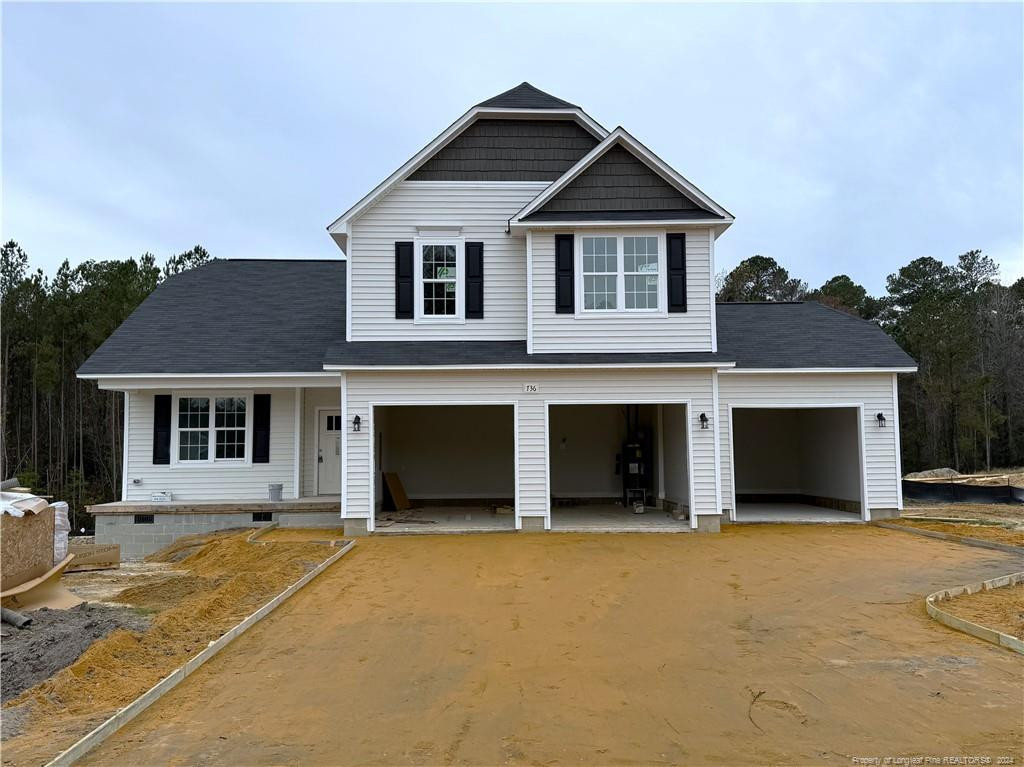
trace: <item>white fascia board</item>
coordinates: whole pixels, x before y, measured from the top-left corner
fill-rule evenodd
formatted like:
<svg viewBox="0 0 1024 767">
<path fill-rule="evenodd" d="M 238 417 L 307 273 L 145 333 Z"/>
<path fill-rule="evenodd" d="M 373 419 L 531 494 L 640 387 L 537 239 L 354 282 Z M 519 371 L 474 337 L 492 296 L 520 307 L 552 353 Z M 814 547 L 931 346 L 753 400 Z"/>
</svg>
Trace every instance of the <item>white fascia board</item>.
<svg viewBox="0 0 1024 767">
<path fill-rule="evenodd" d="M 861 374 L 876 373 L 881 374 L 904 373 L 915 373 L 919 369 L 915 366 L 910 367 L 864 367 L 830 368 L 826 367 L 816 368 L 737 368 L 721 371 L 728 374 Z"/>
<path fill-rule="evenodd" d="M 641 370 L 653 368 L 686 369 L 726 369 L 734 366 L 735 362 L 695 362 L 689 363 L 678 362 L 674 363 L 604 363 L 582 364 L 537 364 L 448 365 L 324 365 L 324 370 L 343 372 L 441 371 L 464 370 L 555 370 L 598 369 L 624 369 Z"/>
<path fill-rule="evenodd" d="M 338 384 L 339 375 L 328 370 L 304 373 L 255 373 L 195 374 L 127 374 L 105 375 L 78 375 L 79 380 L 96 380 L 100 390 L 180 389 L 195 388 L 209 389 L 230 388 L 251 388 L 332 387 Z"/>
<path fill-rule="evenodd" d="M 723 231 L 732 224 L 732 219 L 727 220 L 719 219 L 661 219 L 655 220 L 632 221 L 628 220 L 552 221 L 519 221 L 513 220 L 509 222 L 509 230 L 537 230 L 548 229 L 557 230 L 591 228 L 600 228 L 635 229 L 647 227 L 663 228 L 667 226 L 678 227 L 690 226 L 704 229 L 709 227 L 716 227 Z"/>
<path fill-rule="evenodd" d="M 655 155 L 620 126 L 607 135 L 605 139 L 524 207 L 513 217 L 512 222 L 519 222 L 525 217 L 536 211 L 616 144 L 621 144 L 629 148 L 656 172 L 681 191 L 704 205 L 723 218 L 713 220 L 718 223 L 732 223 L 734 216 L 706 195 L 701 190 Z"/>
<path fill-rule="evenodd" d="M 539 110 L 517 109 L 500 109 L 475 107 L 469 110 L 409 160 L 327 227 L 327 231 L 332 234 L 347 232 L 347 223 L 353 220 L 385 194 L 396 184 L 412 173 L 424 162 L 459 134 L 471 122 L 481 117 L 517 117 L 547 119 L 574 119 L 599 139 L 604 139 L 609 133 L 580 109 Z"/>
</svg>

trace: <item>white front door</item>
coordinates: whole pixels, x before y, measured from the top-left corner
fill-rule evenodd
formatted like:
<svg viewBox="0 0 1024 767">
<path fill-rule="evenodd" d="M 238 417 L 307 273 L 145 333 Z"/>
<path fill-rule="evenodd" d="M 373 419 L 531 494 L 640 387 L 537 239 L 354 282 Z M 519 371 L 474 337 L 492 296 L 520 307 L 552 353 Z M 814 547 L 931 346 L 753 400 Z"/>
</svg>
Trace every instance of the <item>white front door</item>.
<svg viewBox="0 0 1024 767">
<path fill-rule="evenodd" d="M 317 450 L 317 495 L 339 495 L 340 489 L 341 418 L 339 410 L 321 410 L 319 414 Z"/>
</svg>

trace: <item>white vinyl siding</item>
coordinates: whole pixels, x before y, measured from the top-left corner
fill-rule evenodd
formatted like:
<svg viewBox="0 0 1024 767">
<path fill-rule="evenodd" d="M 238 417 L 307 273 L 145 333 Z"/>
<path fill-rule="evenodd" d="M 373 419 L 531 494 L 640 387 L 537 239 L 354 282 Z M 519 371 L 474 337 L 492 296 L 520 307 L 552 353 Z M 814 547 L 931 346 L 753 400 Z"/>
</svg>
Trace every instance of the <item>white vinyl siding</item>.
<svg viewBox="0 0 1024 767">
<path fill-rule="evenodd" d="M 525 234 L 506 235 L 507 220 L 547 186 L 547 182 L 523 182 L 503 184 L 485 184 L 442 182 L 402 182 L 353 223 L 347 260 L 350 273 L 351 340 L 522 340 L 526 338 L 526 289 Z M 428 228 L 457 229 L 459 241 L 484 242 L 484 318 L 455 323 L 422 323 L 395 319 L 395 241 L 417 241 Z"/>
<path fill-rule="evenodd" d="M 580 298 L 582 291 L 577 284 L 577 314 L 555 314 L 555 244 L 553 231 L 534 231 L 532 235 L 533 281 L 533 353 L 610 352 L 683 352 L 710 351 L 712 347 L 712 324 L 713 278 L 710 265 L 709 232 L 707 228 L 681 227 L 670 231 L 686 231 L 687 294 L 687 311 L 683 313 L 664 313 L 665 306 L 652 314 L 641 311 L 583 312 Z M 643 229 L 635 229 L 630 234 L 643 234 Z M 664 286 L 659 284 L 659 292 L 664 295 Z M 578 237 L 574 249 L 580 248 Z M 575 280 L 582 279 L 578 272 Z"/>
<path fill-rule="evenodd" d="M 221 462 L 179 463 L 167 465 L 154 465 L 152 461 L 154 395 L 171 391 L 128 392 L 129 404 L 126 441 L 126 501 L 148 501 L 153 492 L 168 490 L 172 492 L 174 500 L 262 500 L 268 498 L 268 483 L 283 483 L 283 498 L 294 497 L 294 421 L 294 389 L 276 389 L 271 391 L 270 463 Z M 134 479 L 142 480 L 139 484 L 132 483 Z"/>
<path fill-rule="evenodd" d="M 761 374 L 723 373 L 719 375 L 719 427 L 721 439 L 722 485 L 723 506 L 729 508 L 732 503 L 732 469 L 730 461 L 729 405 L 862 405 L 868 508 L 898 509 L 900 480 L 897 461 L 897 435 L 894 426 L 892 373 L 852 374 L 801 374 L 795 373 Z M 886 415 L 887 425 L 883 429 L 877 426 L 875 415 L 878 411 Z"/>
<path fill-rule="evenodd" d="M 594 370 L 578 371 L 496 371 L 347 373 L 348 417 L 369 418 L 370 402 L 395 404 L 437 402 L 463 403 L 514 402 L 518 405 L 518 499 L 520 516 L 546 516 L 548 512 L 546 404 L 572 401 L 651 402 L 691 399 L 693 417 L 687 419 L 693 454 L 693 479 L 696 514 L 717 514 L 715 464 L 713 430 L 701 431 L 695 421 L 696 414 L 712 411 L 711 373 L 706 370 Z M 370 518 L 369 466 L 370 429 L 355 433 L 346 429 L 347 449 L 348 508 L 342 511 L 345 516 Z M 536 384 L 538 393 L 524 394 L 525 383 Z"/>
</svg>

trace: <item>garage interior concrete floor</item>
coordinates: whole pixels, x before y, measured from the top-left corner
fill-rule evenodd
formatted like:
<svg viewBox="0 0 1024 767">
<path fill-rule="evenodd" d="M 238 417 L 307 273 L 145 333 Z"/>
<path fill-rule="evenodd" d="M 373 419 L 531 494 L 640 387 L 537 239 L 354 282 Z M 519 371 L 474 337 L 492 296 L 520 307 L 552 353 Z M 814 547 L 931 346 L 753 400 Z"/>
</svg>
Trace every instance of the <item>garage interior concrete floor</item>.
<svg viewBox="0 0 1024 767">
<path fill-rule="evenodd" d="M 617 504 L 595 505 L 566 506 L 562 508 L 554 506 L 551 512 L 551 530 L 560 532 L 690 532 L 689 520 L 677 520 L 664 510 L 650 507 L 642 514 L 634 514 L 632 510 Z"/>
<path fill-rule="evenodd" d="M 433 507 L 415 508 L 403 511 L 378 511 L 376 517 L 376 534 L 429 534 L 475 532 L 507 532 L 515 529 L 514 514 L 497 514 L 488 506 L 439 506 Z"/>
<path fill-rule="evenodd" d="M 741 523 L 856 523 L 862 521 L 860 513 L 854 512 L 845 512 L 808 504 L 790 503 L 737 503 L 736 522 Z"/>
<path fill-rule="evenodd" d="M 939 589 L 994 577 L 1019 568 L 1018 556 L 862 525 L 730 525 L 719 535 L 499 535 L 375 537 L 361 539 L 350 553 L 79 763 L 86 765 L 166 764 L 453 765 L 849 764 L 857 756 L 964 754 L 1021 764 L 1021 656 L 938 624 L 923 609 L 924 596 Z"/>
</svg>

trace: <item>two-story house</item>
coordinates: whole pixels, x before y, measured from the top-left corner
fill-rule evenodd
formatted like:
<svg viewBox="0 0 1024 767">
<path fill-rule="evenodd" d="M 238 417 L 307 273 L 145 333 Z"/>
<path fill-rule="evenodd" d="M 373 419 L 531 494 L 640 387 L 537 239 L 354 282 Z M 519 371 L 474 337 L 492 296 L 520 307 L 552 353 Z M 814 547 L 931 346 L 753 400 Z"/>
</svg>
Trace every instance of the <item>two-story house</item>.
<svg viewBox="0 0 1024 767">
<path fill-rule="evenodd" d="M 347 534 L 410 529 L 660 529 L 716 531 L 723 520 L 868 520 L 893 515 L 902 507 L 896 373 L 915 371 L 915 364 L 878 326 L 813 303 L 715 304 L 715 243 L 733 223 L 733 215 L 620 127 L 609 132 L 578 107 L 523 84 L 473 107 L 327 228 L 344 255 L 337 261 L 220 260 L 166 280 L 84 365 L 79 375 L 124 395 L 123 501 L 96 507 L 98 539 L 122 541 L 133 554 L 153 549 L 183 532 L 273 520 L 286 524 L 336 524 L 339 511 Z M 283 501 L 267 502 L 270 485 L 280 485 Z"/>
</svg>

